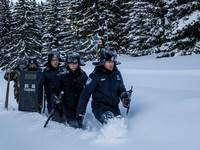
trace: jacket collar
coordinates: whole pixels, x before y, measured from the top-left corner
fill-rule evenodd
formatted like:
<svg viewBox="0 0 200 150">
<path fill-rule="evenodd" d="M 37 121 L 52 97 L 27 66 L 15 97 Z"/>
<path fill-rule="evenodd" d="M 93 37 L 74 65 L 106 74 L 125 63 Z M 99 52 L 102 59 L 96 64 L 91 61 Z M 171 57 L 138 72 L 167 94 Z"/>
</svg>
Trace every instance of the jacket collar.
<svg viewBox="0 0 200 150">
<path fill-rule="evenodd" d="M 96 66 L 94 70 L 96 72 L 102 72 L 106 74 L 112 75 L 118 72 L 118 69 L 116 65 L 115 65 L 112 71 L 111 71 L 107 69 L 102 66 Z"/>
</svg>

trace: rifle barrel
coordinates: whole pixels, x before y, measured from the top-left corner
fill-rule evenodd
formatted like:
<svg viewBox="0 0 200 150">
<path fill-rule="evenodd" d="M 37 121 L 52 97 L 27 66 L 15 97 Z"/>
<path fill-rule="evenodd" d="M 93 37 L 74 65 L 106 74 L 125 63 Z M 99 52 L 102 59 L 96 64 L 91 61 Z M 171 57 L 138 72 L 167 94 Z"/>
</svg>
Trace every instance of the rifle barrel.
<svg viewBox="0 0 200 150">
<path fill-rule="evenodd" d="M 46 127 L 49 121 L 54 114 L 55 113 L 55 109 L 52 109 L 50 114 L 47 120 L 44 125 L 44 129 Z"/>
</svg>

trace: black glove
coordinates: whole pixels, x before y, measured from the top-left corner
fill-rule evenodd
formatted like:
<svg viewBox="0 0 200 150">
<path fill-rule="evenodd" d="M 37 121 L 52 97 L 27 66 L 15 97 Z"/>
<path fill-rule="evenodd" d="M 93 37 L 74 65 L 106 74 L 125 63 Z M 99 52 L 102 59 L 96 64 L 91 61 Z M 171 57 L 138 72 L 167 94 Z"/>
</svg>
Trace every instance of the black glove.
<svg viewBox="0 0 200 150">
<path fill-rule="evenodd" d="M 60 95 L 59 96 L 58 98 L 56 94 L 54 94 L 53 93 L 52 98 L 53 102 L 52 105 L 52 109 L 60 109 L 61 111 L 62 107 L 62 103 L 61 99 L 63 94 L 65 93 L 61 91 Z"/>
<path fill-rule="evenodd" d="M 124 98 L 123 101 L 123 106 L 126 108 L 128 108 L 130 103 L 130 99 L 126 98 Z"/>
<path fill-rule="evenodd" d="M 122 101 L 123 106 L 126 108 L 128 108 L 130 103 L 130 99 L 128 99 L 128 95 L 127 91 L 126 91 L 122 93 L 120 97 Z"/>
<path fill-rule="evenodd" d="M 41 113 L 42 107 L 42 103 L 38 103 L 38 113 L 42 114 Z"/>
</svg>

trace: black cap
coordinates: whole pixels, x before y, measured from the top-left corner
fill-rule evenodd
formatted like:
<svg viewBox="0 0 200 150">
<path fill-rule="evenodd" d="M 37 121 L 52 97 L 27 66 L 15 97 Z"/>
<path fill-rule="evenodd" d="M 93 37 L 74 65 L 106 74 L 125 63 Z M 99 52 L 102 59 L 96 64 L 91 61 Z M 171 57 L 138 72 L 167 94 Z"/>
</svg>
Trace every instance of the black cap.
<svg viewBox="0 0 200 150">
<path fill-rule="evenodd" d="M 105 65 L 103 64 L 107 61 L 112 61 L 117 65 L 121 64 L 121 63 L 117 61 L 117 55 L 114 51 L 106 50 L 102 50 L 100 56 L 100 61 L 98 62 L 93 62 L 93 65 L 98 66 L 100 66 Z"/>
<path fill-rule="evenodd" d="M 66 57 L 65 65 L 68 65 L 70 63 L 77 63 L 81 66 L 84 66 L 85 65 L 81 59 L 80 60 L 80 55 L 79 54 L 75 52 L 69 51 L 66 56 Z"/>
<path fill-rule="evenodd" d="M 60 55 L 58 51 L 51 51 L 49 52 L 48 53 L 48 62 L 50 62 L 52 60 L 59 60 L 60 59 Z"/>
<path fill-rule="evenodd" d="M 29 57 L 28 58 L 28 64 L 36 64 L 37 66 L 37 60 L 35 56 L 31 56 Z"/>
</svg>

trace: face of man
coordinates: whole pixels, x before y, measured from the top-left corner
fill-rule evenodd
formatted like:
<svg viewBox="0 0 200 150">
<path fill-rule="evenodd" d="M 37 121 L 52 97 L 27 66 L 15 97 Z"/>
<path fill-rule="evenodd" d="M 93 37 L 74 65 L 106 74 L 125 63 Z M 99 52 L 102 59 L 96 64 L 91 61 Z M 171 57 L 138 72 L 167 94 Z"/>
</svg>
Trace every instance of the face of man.
<svg viewBox="0 0 200 150">
<path fill-rule="evenodd" d="M 78 66 L 78 63 L 69 63 L 69 67 L 73 73 L 74 72 L 75 72 Z"/>
<path fill-rule="evenodd" d="M 31 68 L 35 68 L 35 64 L 30 64 L 32 63 L 29 64 Z"/>
<path fill-rule="evenodd" d="M 112 61 L 106 61 L 104 64 L 104 68 L 108 69 L 108 70 L 112 71 L 114 67 L 114 62 Z"/>
<path fill-rule="evenodd" d="M 20 64 L 19 67 L 20 70 L 24 70 L 22 69 L 27 65 L 23 64 Z"/>
<path fill-rule="evenodd" d="M 25 67 L 27 65 L 23 64 L 20 64 L 19 67 Z"/>
<path fill-rule="evenodd" d="M 51 60 L 51 65 L 53 68 L 57 68 L 59 63 L 59 60 L 57 59 L 55 60 Z"/>
</svg>

